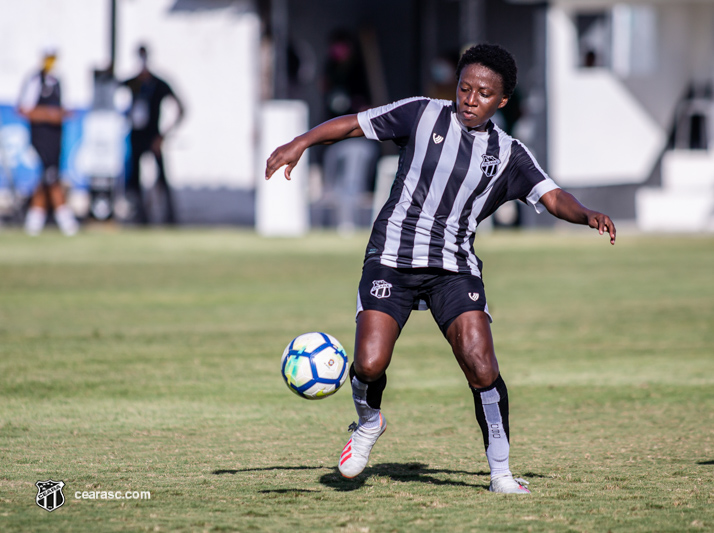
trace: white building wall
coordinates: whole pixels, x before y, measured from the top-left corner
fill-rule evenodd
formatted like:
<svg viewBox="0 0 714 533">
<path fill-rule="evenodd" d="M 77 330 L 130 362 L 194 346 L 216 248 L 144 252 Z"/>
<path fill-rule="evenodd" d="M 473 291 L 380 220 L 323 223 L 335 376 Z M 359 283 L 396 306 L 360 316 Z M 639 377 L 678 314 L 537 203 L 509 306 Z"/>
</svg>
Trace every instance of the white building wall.
<svg viewBox="0 0 714 533">
<path fill-rule="evenodd" d="M 547 26 L 548 51 L 547 64 L 547 81 L 549 90 L 549 171 L 553 178 L 562 186 L 593 186 L 643 182 L 649 175 L 664 145 L 666 132 L 611 70 L 604 68 L 578 69 L 577 38 L 572 9 L 565 5 L 554 4 L 549 10 Z"/>
<path fill-rule="evenodd" d="M 256 114 L 259 103 L 259 57 L 260 21 L 251 0 L 117 0 L 117 30 L 116 74 L 119 79 L 133 76 L 138 69 L 136 49 L 143 42 L 150 50 L 150 67 L 170 83 L 186 105 L 186 117 L 180 127 L 165 143 L 165 158 L 170 181 L 174 186 L 253 188 L 255 171 Z M 0 105 L 15 106 L 24 77 L 40 67 L 42 50 L 50 42 L 60 50 L 57 70 L 62 82 L 64 105 L 69 108 L 89 109 L 93 93 L 93 70 L 108 67 L 110 58 L 110 0 L 0 0 Z"/>
<path fill-rule="evenodd" d="M 692 25 L 700 19 L 710 25 L 698 12 L 702 9 L 711 10 L 707 5 L 690 5 L 688 9 L 683 9 L 679 2 L 656 4 L 656 8 L 659 19 L 658 30 L 657 67 L 653 72 L 636 76 L 621 80 L 658 124 L 662 128 L 666 130 L 671 126 L 677 104 L 690 80 L 692 73 L 696 71 L 692 61 L 692 43 L 696 43 L 704 49 L 708 49 L 708 39 L 701 39 L 699 35 L 694 36 Z"/>
<path fill-rule="evenodd" d="M 224 186 L 242 188 L 254 188 L 256 114 L 259 101 L 259 56 L 260 20 L 249 1 L 230 2 L 209 0 L 188 3 L 189 9 L 176 9 L 182 3 L 174 0 L 119 1 L 116 76 L 121 79 L 134 75 L 137 68 L 136 48 L 144 42 L 149 50 L 149 66 L 172 86 L 186 107 L 185 119 L 173 136 L 166 140 L 167 170 L 175 186 Z"/>
<path fill-rule="evenodd" d="M 0 0 L 0 105 L 16 105 L 24 78 L 41 67 L 43 49 L 50 44 L 58 48 L 57 75 L 61 78 L 64 104 L 70 108 L 87 108 L 92 102 L 93 69 L 107 66 L 109 61 L 109 2 L 94 0 Z"/>
</svg>

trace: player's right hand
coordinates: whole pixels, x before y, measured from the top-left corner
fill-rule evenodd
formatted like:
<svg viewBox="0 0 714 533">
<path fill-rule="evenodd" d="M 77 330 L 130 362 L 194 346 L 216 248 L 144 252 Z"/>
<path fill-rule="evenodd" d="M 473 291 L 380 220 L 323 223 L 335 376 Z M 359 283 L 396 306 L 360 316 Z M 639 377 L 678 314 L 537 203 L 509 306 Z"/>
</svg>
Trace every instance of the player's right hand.
<svg viewBox="0 0 714 533">
<path fill-rule="evenodd" d="M 271 154 L 266 163 L 265 179 L 268 180 L 281 166 L 286 166 L 284 173 L 286 179 L 291 180 L 290 174 L 298 162 L 304 150 L 296 139 L 279 147 Z"/>
</svg>

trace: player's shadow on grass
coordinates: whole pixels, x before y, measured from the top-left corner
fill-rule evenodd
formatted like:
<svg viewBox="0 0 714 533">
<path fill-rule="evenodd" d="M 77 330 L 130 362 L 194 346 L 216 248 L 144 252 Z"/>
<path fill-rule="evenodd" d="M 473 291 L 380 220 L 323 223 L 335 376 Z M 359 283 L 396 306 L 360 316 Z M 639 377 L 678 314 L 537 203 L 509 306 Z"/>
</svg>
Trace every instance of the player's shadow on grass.
<svg viewBox="0 0 714 533">
<path fill-rule="evenodd" d="M 337 468 L 330 473 L 322 475 L 319 483 L 338 491 L 353 491 L 361 488 L 370 477 L 375 476 L 389 477 L 392 481 L 407 482 L 417 482 L 445 486 L 457 486 L 488 489 L 489 485 L 469 483 L 463 481 L 451 479 L 445 479 L 435 476 L 444 475 L 488 476 L 489 472 L 474 472 L 458 470 L 440 469 L 433 469 L 422 463 L 383 463 L 366 468 L 358 477 L 351 479 L 347 479 L 341 476 Z"/>
<path fill-rule="evenodd" d="M 319 490 L 303 489 L 268 489 L 264 490 L 257 491 L 261 494 L 293 494 L 308 493 L 323 492 Z"/>
<path fill-rule="evenodd" d="M 416 482 L 430 484 L 438 486 L 450 486 L 480 488 L 487 491 L 490 484 L 473 483 L 452 479 L 445 479 L 434 476 L 441 475 L 460 475 L 488 477 L 490 472 L 441 469 L 434 469 L 423 463 L 382 463 L 367 468 L 356 478 L 348 479 L 341 476 L 337 468 L 332 468 L 331 472 L 323 474 L 319 480 L 321 484 L 334 490 L 344 492 L 354 491 L 362 488 L 369 478 L 375 476 L 387 477 L 394 481 L 403 482 Z M 318 470 L 325 470 L 329 467 L 319 466 L 273 466 L 269 467 L 235 469 L 219 469 L 212 471 L 212 475 L 234 475 L 246 472 L 275 471 Z M 281 493 L 320 492 L 307 489 L 273 489 L 258 491 L 262 493 Z M 523 474 L 526 478 L 541 478 L 546 476 L 531 472 Z"/>
<path fill-rule="evenodd" d="M 217 469 L 212 472 L 213 475 L 224 475 L 228 474 L 233 475 L 240 473 L 247 472 L 268 471 L 283 470 L 315 470 L 324 469 L 327 467 L 307 466 L 274 466 L 270 467 L 237 469 Z"/>
<path fill-rule="evenodd" d="M 700 461 L 696 463 L 699 465 L 714 465 L 714 460 L 709 460 L 711 461 Z"/>
</svg>

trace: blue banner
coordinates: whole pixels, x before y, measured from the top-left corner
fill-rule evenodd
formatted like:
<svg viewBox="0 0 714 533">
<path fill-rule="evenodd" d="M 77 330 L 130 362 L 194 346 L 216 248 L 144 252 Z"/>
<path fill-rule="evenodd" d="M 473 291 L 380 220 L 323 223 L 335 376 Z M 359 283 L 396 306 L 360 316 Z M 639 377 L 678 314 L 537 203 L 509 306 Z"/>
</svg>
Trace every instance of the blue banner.
<svg viewBox="0 0 714 533">
<path fill-rule="evenodd" d="M 13 106 L 0 105 L 0 189 L 14 188 L 17 195 L 30 196 L 38 183 L 42 170 L 41 162 L 30 142 L 30 133 L 28 121 L 17 113 Z M 83 121 L 88 111 L 74 110 L 64 121 L 60 166 L 60 176 L 72 188 L 87 189 L 89 182 L 88 177 L 81 172 L 77 163 L 77 157 L 81 145 L 83 132 Z"/>
</svg>

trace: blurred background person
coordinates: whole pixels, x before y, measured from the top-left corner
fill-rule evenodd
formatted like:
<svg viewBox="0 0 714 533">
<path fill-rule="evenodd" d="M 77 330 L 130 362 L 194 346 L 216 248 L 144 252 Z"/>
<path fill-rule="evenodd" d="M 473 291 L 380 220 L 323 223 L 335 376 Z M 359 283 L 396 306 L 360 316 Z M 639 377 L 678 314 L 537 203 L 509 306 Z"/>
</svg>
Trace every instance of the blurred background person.
<svg viewBox="0 0 714 533">
<path fill-rule="evenodd" d="M 78 224 L 71 210 L 67 205 L 59 171 L 62 142 L 62 126 L 64 118 L 68 113 L 62 108 L 60 83 L 58 78 L 51 73 L 55 65 L 57 53 L 53 46 L 45 49 L 41 70 L 30 76 L 23 86 L 17 108 L 17 112 L 29 121 L 31 143 L 38 155 L 42 166 L 40 179 L 31 197 L 25 220 L 25 231 L 30 235 L 37 236 L 44 227 L 50 206 L 57 225 L 64 234 L 70 236 L 78 232 Z"/>
<path fill-rule="evenodd" d="M 378 143 L 364 138 L 354 138 L 327 147 L 324 152 L 323 171 L 327 189 L 333 189 L 335 194 L 337 221 L 337 230 L 345 236 L 353 233 L 358 224 L 358 216 L 359 206 L 362 196 L 370 187 L 380 149 Z M 329 37 L 327 56 L 324 73 L 324 88 L 325 110 L 328 118 L 357 113 L 371 107 L 371 99 L 366 68 L 358 39 L 349 31 L 337 28 Z"/>
<path fill-rule="evenodd" d="M 459 57 L 459 53 L 445 53 L 437 56 L 430 62 L 429 68 L 430 80 L 427 95 L 433 99 L 453 100 L 457 85 L 456 68 Z"/>
<path fill-rule="evenodd" d="M 333 118 L 347 114 L 353 114 L 369 108 L 371 101 L 366 68 L 357 40 L 351 32 L 341 29 L 336 29 L 329 37 L 327 56 L 324 77 L 324 89 L 327 118 Z"/>
<path fill-rule="evenodd" d="M 138 55 L 141 65 L 140 71 L 136 76 L 120 83 L 131 90 L 132 101 L 128 116 L 131 122 L 130 145 L 130 158 L 127 176 L 126 191 L 129 200 L 135 208 L 135 221 L 143 225 L 148 224 L 149 220 L 141 183 L 140 160 L 143 154 L 149 152 L 154 156 L 157 167 L 157 177 L 155 187 L 162 190 L 166 209 L 166 224 L 176 224 L 175 210 L 171 191 L 167 180 L 162 150 L 163 139 L 177 127 L 184 117 L 184 106 L 168 83 L 151 72 L 148 67 L 148 49 L 142 44 L 138 49 Z M 178 112 L 172 124 L 161 133 L 160 128 L 162 102 L 167 97 L 173 99 L 177 106 Z"/>
</svg>

